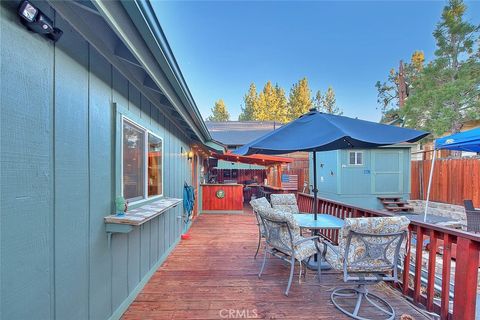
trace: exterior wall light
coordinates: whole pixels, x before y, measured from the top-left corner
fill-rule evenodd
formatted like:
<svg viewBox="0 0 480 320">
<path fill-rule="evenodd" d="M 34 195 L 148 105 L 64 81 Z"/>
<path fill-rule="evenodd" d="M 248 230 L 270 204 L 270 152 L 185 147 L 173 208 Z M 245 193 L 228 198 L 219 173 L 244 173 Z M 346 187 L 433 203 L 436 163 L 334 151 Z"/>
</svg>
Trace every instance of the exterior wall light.
<svg viewBox="0 0 480 320">
<path fill-rule="evenodd" d="M 26 0 L 20 3 L 20 5 L 18 9 L 18 13 L 21 18 L 21 22 L 30 30 L 35 33 L 42 34 L 54 42 L 58 41 L 62 35 L 63 31 L 59 29 L 54 27 L 51 19 L 47 17 L 44 13 L 28 1 Z"/>
<path fill-rule="evenodd" d="M 187 158 L 188 160 L 192 160 L 194 156 L 194 155 L 193 151 L 189 151 L 187 154 Z"/>
</svg>

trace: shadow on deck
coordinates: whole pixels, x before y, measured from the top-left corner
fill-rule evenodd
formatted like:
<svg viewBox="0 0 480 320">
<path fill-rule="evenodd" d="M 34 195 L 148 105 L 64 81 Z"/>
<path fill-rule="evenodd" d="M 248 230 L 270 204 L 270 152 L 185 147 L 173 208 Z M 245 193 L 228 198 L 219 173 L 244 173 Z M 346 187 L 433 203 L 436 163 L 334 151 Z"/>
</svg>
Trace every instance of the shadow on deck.
<svg viewBox="0 0 480 320">
<path fill-rule="evenodd" d="M 279 319 L 348 319 L 334 307 L 330 300 L 330 294 L 334 287 L 344 285 L 340 273 L 331 271 L 323 273 L 321 282 L 317 282 L 313 270 L 308 273 L 306 279 L 298 284 L 298 272 L 288 297 L 284 296 L 289 270 L 280 259 L 269 258 L 264 274 L 260 280 L 257 276 L 262 260 L 260 255 L 256 260 L 252 259 L 256 249 L 258 231 L 255 218 L 251 213 L 232 215 L 202 215 L 195 221 L 190 232 L 191 239 L 182 241 L 154 275 L 125 313 L 122 319 L 229 319 L 240 318 Z M 379 285 L 372 290 L 386 298 L 396 310 L 397 319 L 404 313 L 412 315 L 416 320 L 427 319 L 408 304 L 397 291 L 385 285 Z"/>
</svg>

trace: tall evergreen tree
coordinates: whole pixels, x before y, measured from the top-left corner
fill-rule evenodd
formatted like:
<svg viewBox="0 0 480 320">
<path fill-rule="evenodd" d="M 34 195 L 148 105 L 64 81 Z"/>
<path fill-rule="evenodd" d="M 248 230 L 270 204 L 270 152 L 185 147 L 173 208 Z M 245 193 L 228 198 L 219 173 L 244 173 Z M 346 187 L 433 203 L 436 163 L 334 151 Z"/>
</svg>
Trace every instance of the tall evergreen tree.
<svg viewBox="0 0 480 320">
<path fill-rule="evenodd" d="M 474 25 L 464 20 L 466 5 L 461 0 L 450 0 L 448 5 L 443 9 L 442 16 L 433 34 L 436 40 L 437 48 L 435 52 L 436 58 L 423 69 L 419 77 L 413 83 L 411 93 L 404 108 L 400 111 L 405 118 L 405 122 L 407 126 L 429 130 L 439 135 L 449 131 L 454 133 L 460 130 L 463 122 L 473 119 L 480 119 L 480 51 L 478 47 L 480 42 L 479 25 Z"/>
<path fill-rule="evenodd" d="M 309 87 L 307 78 L 305 77 L 300 80 L 295 84 L 291 87 L 289 98 L 289 117 L 291 121 L 297 118 L 301 115 L 307 113 L 311 107 L 313 103 L 311 97 L 311 92 Z"/>
<path fill-rule="evenodd" d="M 391 116 L 395 114 L 399 115 L 399 70 L 392 68 L 389 73 L 387 81 L 383 82 L 378 81 L 375 85 L 378 92 L 377 97 L 377 101 L 383 114 L 387 113 Z M 405 80 L 407 95 L 412 89 L 413 82 L 416 80 L 423 69 L 425 59 L 423 51 L 416 51 L 412 54 L 410 62 L 404 64 L 404 72 L 403 76 Z"/>
<path fill-rule="evenodd" d="M 281 123 L 285 123 L 289 121 L 288 112 L 288 102 L 286 97 L 285 90 L 282 88 L 277 84 L 276 83 L 275 90 L 275 96 L 276 100 L 274 112 L 274 120 Z"/>
<path fill-rule="evenodd" d="M 207 121 L 229 121 L 230 117 L 230 115 L 227 110 L 227 108 L 222 98 L 221 100 L 216 101 L 214 106 L 215 107 L 211 108 L 212 115 L 207 118 Z"/>
<path fill-rule="evenodd" d="M 314 107 L 321 112 L 338 115 L 342 115 L 343 113 L 340 109 L 336 104 L 336 99 L 334 90 L 332 87 L 328 87 L 328 88 L 324 96 L 323 97 L 319 89 L 315 95 L 314 102 Z"/>
<path fill-rule="evenodd" d="M 251 83 L 249 89 L 247 93 L 244 97 L 244 107 L 242 107 L 242 111 L 240 115 L 239 116 L 239 121 L 250 121 L 255 120 L 254 115 L 257 102 L 258 98 L 256 87 L 254 83 Z"/>
<path fill-rule="evenodd" d="M 275 114 L 276 104 L 276 94 L 275 89 L 269 80 L 265 85 L 261 93 L 259 94 L 254 114 L 254 119 L 260 121 L 273 120 Z"/>
</svg>

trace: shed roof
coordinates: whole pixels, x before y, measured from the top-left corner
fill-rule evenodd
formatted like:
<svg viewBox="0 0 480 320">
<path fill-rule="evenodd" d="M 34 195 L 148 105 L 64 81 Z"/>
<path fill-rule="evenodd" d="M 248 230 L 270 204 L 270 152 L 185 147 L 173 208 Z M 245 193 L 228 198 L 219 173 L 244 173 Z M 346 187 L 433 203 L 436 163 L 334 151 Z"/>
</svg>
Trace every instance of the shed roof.
<svg viewBox="0 0 480 320">
<path fill-rule="evenodd" d="M 216 140 L 226 145 L 232 145 L 241 146 L 258 138 L 269 132 L 279 128 L 283 124 L 272 121 L 227 121 L 223 122 L 205 121 L 206 125 L 212 137 Z"/>
</svg>

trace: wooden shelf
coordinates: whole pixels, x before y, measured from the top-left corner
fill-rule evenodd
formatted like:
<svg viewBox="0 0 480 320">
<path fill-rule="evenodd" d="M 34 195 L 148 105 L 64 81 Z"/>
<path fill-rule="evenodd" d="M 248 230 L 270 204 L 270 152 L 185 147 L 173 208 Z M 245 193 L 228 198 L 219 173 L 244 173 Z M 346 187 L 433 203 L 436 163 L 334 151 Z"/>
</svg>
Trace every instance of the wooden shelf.
<svg viewBox="0 0 480 320">
<path fill-rule="evenodd" d="M 104 220 L 107 225 L 109 224 L 124 225 L 137 226 L 141 225 L 150 220 L 158 216 L 164 212 L 172 208 L 177 206 L 184 199 L 170 198 L 162 198 L 160 199 L 130 210 L 123 216 L 110 215 L 105 217 Z M 118 229 L 111 226 L 107 226 L 107 231 L 110 227 L 110 229 Z M 117 228 L 120 230 L 126 230 L 129 228 Z"/>
</svg>

